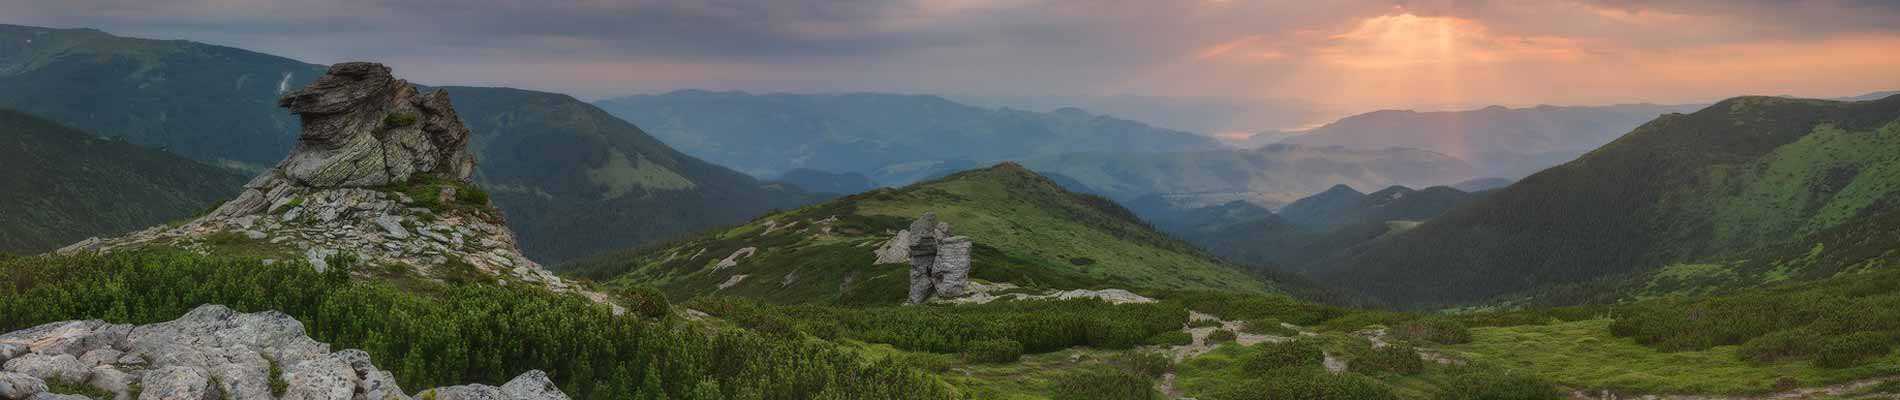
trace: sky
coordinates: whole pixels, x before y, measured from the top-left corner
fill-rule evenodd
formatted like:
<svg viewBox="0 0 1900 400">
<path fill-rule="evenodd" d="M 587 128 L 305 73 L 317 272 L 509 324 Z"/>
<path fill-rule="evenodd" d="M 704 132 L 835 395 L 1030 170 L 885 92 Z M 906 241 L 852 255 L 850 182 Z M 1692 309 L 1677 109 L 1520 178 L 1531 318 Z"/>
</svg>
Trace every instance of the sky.
<svg viewBox="0 0 1900 400">
<path fill-rule="evenodd" d="M 1268 108 L 1297 104 L 1314 110 L 1439 109 L 1502 105 L 1707 102 L 1744 94 L 1838 97 L 1900 88 L 1900 1 L 1890 0 L 1358 0 L 1310 1 L 1228 0 L 576 0 L 0 0 L 0 23 L 61 27 L 92 27 L 127 36 L 191 40 L 245 48 L 317 63 L 372 60 L 390 64 L 410 80 L 438 84 L 510 86 L 567 93 L 586 99 L 686 89 L 804 92 L 868 91 L 942 94 L 981 98 L 1195 98 Z M 1250 123 L 1289 125 L 1305 122 L 1289 116 L 1285 121 Z"/>
</svg>

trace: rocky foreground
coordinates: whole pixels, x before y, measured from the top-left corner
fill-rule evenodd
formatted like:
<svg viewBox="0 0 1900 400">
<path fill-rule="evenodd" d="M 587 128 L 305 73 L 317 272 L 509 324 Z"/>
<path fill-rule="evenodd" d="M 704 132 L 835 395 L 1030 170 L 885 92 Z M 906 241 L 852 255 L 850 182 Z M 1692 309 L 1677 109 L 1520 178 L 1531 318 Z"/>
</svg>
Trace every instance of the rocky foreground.
<svg viewBox="0 0 1900 400">
<path fill-rule="evenodd" d="M 374 367 L 367 353 L 355 349 L 331 352 L 329 345 L 309 338 L 300 322 L 279 312 L 239 313 L 220 305 L 204 305 L 173 321 L 140 326 L 112 324 L 97 320 L 56 322 L 0 336 L 0 400 L 75 400 L 87 398 L 51 388 L 109 393 L 116 399 L 165 400 L 410 400 L 390 372 Z M 529 371 L 500 387 L 481 385 L 452 386 L 416 392 L 419 398 L 441 400 L 486 399 L 529 400 L 568 400 L 542 371 Z"/>
</svg>

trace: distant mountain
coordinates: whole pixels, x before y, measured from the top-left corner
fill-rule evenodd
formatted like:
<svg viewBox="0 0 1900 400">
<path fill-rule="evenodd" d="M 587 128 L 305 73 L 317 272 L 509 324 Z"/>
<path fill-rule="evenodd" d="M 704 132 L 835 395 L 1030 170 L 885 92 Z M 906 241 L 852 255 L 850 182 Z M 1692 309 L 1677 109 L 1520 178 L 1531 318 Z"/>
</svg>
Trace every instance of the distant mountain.
<svg viewBox="0 0 1900 400">
<path fill-rule="evenodd" d="M 1900 95 L 1900 90 L 1894 91 L 1883 91 L 1873 92 L 1857 96 L 1846 97 L 1833 99 L 1833 100 L 1846 101 L 1865 101 L 1882 99 L 1896 95 Z"/>
<path fill-rule="evenodd" d="M 994 162 L 1076 152 L 1177 151 L 1214 149 L 1220 146 L 1214 139 L 1068 108 L 1046 113 L 973 107 L 934 96 L 863 93 L 818 95 L 688 91 L 654 95 L 631 96 L 596 102 L 600 107 L 648 129 L 663 141 L 687 153 L 758 176 L 776 176 L 797 168 L 862 173 L 884 184 L 905 184 L 930 177 L 932 171 L 945 173 Z"/>
<path fill-rule="evenodd" d="M 1456 189 L 1467 192 L 1477 192 L 1501 188 L 1508 186 L 1515 181 L 1505 178 L 1478 178 L 1457 183 L 1449 186 Z"/>
<path fill-rule="evenodd" d="M 104 139 L 30 115 L 0 109 L 0 160 L 6 160 L 6 168 L 0 168 L 0 251 L 27 254 L 48 251 L 95 235 L 116 234 L 186 218 L 208 210 L 236 192 L 247 178 L 235 173 L 171 154 L 112 139 Z"/>
<path fill-rule="evenodd" d="M 530 257 L 551 263 L 596 252 L 654 242 L 707 228 L 741 222 L 768 209 L 796 206 L 812 199 L 808 194 L 783 186 L 762 183 L 749 176 L 677 152 L 633 125 L 567 95 L 499 88 L 447 87 L 472 133 L 471 149 L 480 161 L 476 179 L 492 191 Z M 71 125 L 104 137 L 115 137 L 211 163 L 254 170 L 270 166 L 290 151 L 299 129 L 297 119 L 275 105 L 281 89 L 301 87 L 324 71 L 325 67 L 243 50 L 184 41 L 164 41 L 116 37 L 94 30 L 0 26 L 0 107 L 18 106 L 21 111 Z M 219 199 L 235 186 L 218 191 Z"/>
<path fill-rule="evenodd" d="M 1590 150 L 1607 143 L 1640 124 L 1666 113 L 1691 111 L 1702 106 L 1637 104 L 1593 107 L 1543 106 L 1524 108 L 1489 107 L 1477 110 L 1448 112 L 1418 112 L 1402 110 L 1383 110 L 1351 116 L 1284 140 L 1279 143 L 1321 146 L 1334 145 L 1366 149 L 1406 147 L 1430 150 L 1469 161 L 1484 175 L 1510 178 L 1521 177 L 1570 160 Z"/>
<path fill-rule="evenodd" d="M 843 195 L 854 194 L 872 190 L 881 185 L 860 173 L 834 173 L 816 170 L 800 168 L 789 171 L 779 177 L 776 181 L 793 185 L 810 192 L 819 193 L 829 193 Z"/>
<path fill-rule="evenodd" d="M 1335 217 L 1358 205 L 1367 195 L 1347 185 L 1339 184 L 1319 193 L 1295 201 L 1280 209 L 1277 214 L 1291 222 L 1297 224 L 1316 226 L 1331 225 Z"/>
<path fill-rule="evenodd" d="M 37 115 L 82 131 L 156 148 L 210 163 L 259 171 L 282 159 L 297 139 L 298 119 L 277 107 L 276 99 L 283 91 L 304 86 L 323 73 L 326 68 L 281 57 L 238 49 L 184 41 L 165 41 L 118 37 L 90 29 L 53 29 L 0 24 L 0 107 Z"/>
<path fill-rule="evenodd" d="M 908 264 L 875 264 L 875 250 L 924 212 L 934 212 L 958 234 L 974 241 L 972 278 L 993 283 L 1009 283 L 1032 289 L 1120 288 L 1127 289 L 1210 289 L 1247 292 L 1269 291 L 1266 283 L 1148 227 L 1128 211 L 1100 197 L 1073 193 L 1017 164 L 1004 164 L 896 189 L 882 189 L 767 216 L 742 225 L 658 247 L 605 255 L 556 267 L 566 273 L 615 284 L 655 284 L 673 296 L 686 297 L 714 292 L 760 298 L 783 303 L 807 302 L 865 304 L 902 302 L 908 283 Z"/>
<path fill-rule="evenodd" d="M 1244 264 L 1274 268 L 1290 272 L 1312 272 L 1326 267 L 1314 262 L 1343 252 L 1347 252 L 1392 233 L 1407 229 L 1481 196 L 1441 186 L 1417 190 L 1397 185 L 1368 195 L 1343 185 L 1339 185 L 1295 202 L 1275 214 L 1234 212 L 1232 205 L 1179 212 L 1187 216 L 1220 215 L 1227 218 L 1177 218 L 1181 223 L 1158 226 L 1217 255 Z"/>
<path fill-rule="evenodd" d="M 1422 304 L 1470 302 L 1527 290 L 1653 270 L 1675 263 L 1738 259 L 1754 249 L 1810 238 L 1858 225 L 1900 203 L 1900 95 L 1866 103 L 1762 97 L 1744 97 L 1726 100 L 1694 113 L 1666 115 L 1581 158 L 1534 175 L 1362 251 L 1321 261 L 1336 267 L 1318 278 L 1395 302 Z M 1841 242 L 1809 242 L 1813 258 L 1839 257 L 1836 248 L 1864 248 Z M 1893 250 L 1885 244 L 1867 255 Z M 1799 271 L 1778 271 L 1781 279 Z"/>
<path fill-rule="evenodd" d="M 1103 195 L 1122 201 L 1129 201 L 1152 194 L 1162 194 L 1182 208 L 1197 208 L 1244 200 L 1269 208 L 1274 208 L 1338 184 L 1366 187 L 1382 187 L 1394 185 L 1437 185 L 1469 179 L 1473 174 L 1472 168 L 1463 161 L 1429 151 L 1406 149 L 1356 150 L 1337 147 L 1319 147 L 1277 145 L 1251 150 L 1222 150 L 1168 153 L 1080 153 L 1032 159 L 1023 163 L 1036 171 L 1067 176 Z"/>
</svg>

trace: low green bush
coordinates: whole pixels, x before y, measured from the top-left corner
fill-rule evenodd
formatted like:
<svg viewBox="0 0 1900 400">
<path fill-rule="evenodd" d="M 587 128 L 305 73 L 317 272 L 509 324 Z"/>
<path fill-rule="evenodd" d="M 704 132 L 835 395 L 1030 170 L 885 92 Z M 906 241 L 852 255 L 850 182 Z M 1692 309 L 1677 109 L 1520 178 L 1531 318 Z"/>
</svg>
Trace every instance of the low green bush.
<svg viewBox="0 0 1900 400">
<path fill-rule="evenodd" d="M 1424 362 L 1415 349 L 1409 346 L 1397 344 L 1393 344 L 1382 347 L 1374 348 L 1369 345 L 1355 346 L 1353 350 L 1353 358 L 1348 365 L 1351 371 L 1363 373 L 1389 373 L 1405 375 L 1410 375 L 1422 372 L 1425 366 Z"/>
<path fill-rule="evenodd" d="M 1318 368 L 1296 368 L 1277 371 L 1264 378 L 1247 380 L 1220 390 L 1206 397 L 1211 400 L 1279 400 L 1284 399 L 1345 400 L 1393 400 L 1399 398 L 1389 388 L 1372 379 L 1354 374 L 1333 374 Z"/>
<path fill-rule="evenodd" d="M 1231 330 L 1223 329 L 1216 329 L 1209 333 L 1205 339 L 1206 343 L 1210 344 L 1217 344 L 1237 341 L 1237 334 Z"/>
<path fill-rule="evenodd" d="M 1052 388 L 1052 400 L 1159 400 L 1161 396 L 1154 388 L 1152 379 L 1127 370 L 1112 368 L 1091 368 L 1069 373 L 1056 378 Z"/>
<path fill-rule="evenodd" d="M 1260 352 L 1245 360 L 1245 369 L 1251 372 L 1262 373 L 1288 368 L 1318 367 L 1324 360 L 1324 352 L 1320 343 L 1317 339 L 1300 338 L 1294 340 L 1282 342 L 1266 342 L 1256 345 Z"/>
<path fill-rule="evenodd" d="M 1284 326 L 1281 321 L 1275 318 L 1262 318 L 1245 321 L 1243 332 L 1254 334 L 1288 337 L 1298 336 L 1299 331 Z"/>
<path fill-rule="evenodd" d="M 1193 340 L 1191 333 L 1183 331 L 1167 331 L 1150 337 L 1145 341 L 1147 345 L 1166 346 L 1183 346 L 1192 344 Z"/>
<path fill-rule="evenodd" d="M 1825 368 L 1844 368 L 1858 366 L 1871 359 L 1881 357 L 1890 353 L 1893 339 L 1890 335 L 1874 332 L 1859 332 L 1841 336 L 1826 338 L 1819 347 L 1814 358 L 1815 365 Z"/>
<path fill-rule="evenodd" d="M 1132 351 L 1112 357 L 1110 363 L 1121 369 L 1152 378 L 1158 378 L 1172 369 L 1173 360 L 1166 354 L 1161 352 L 1147 351 Z"/>
<path fill-rule="evenodd" d="M 1466 366 L 1468 367 L 1455 367 L 1446 372 L 1447 376 L 1442 381 L 1435 399 L 1440 400 L 1553 400 L 1563 398 L 1563 393 L 1553 385 L 1536 377 L 1517 371 L 1494 368 Z"/>
<path fill-rule="evenodd" d="M 974 363 L 1011 363 L 1019 360 L 1023 352 L 1022 344 L 1013 340 L 1005 339 L 997 339 L 993 340 L 979 340 L 966 343 L 962 355 L 966 361 Z"/>
<path fill-rule="evenodd" d="M 624 305 L 636 315 L 651 319 L 658 319 L 668 317 L 671 312 L 671 305 L 665 294 L 657 288 L 650 285 L 634 285 L 616 291 Z"/>
<path fill-rule="evenodd" d="M 1746 360 L 1759 363 L 1769 363 L 1790 360 L 1805 359 L 1814 355 L 1818 350 L 1816 335 L 1804 329 L 1791 329 L 1776 332 L 1752 339 L 1744 343 L 1737 351 L 1738 356 Z"/>
<path fill-rule="evenodd" d="M 1454 319 L 1442 317 L 1429 317 L 1399 323 L 1389 328 L 1390 337 L 1401 340 L 1427 342 L 1441 344 L 1459 344 L 1468 343 L 1473 339 L 1470 330 L 1464 324 Z"/>
</svg>

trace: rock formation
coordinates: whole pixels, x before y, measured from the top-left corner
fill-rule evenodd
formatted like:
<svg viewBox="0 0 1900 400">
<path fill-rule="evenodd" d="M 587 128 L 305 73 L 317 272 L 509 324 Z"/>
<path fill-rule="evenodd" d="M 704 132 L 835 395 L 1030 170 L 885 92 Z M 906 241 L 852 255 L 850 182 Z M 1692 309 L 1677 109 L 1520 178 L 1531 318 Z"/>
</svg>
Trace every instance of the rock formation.
<svg viewBox="0 0 1900 400">
<path fill-rule="evenodd" d="M 231 400 L 409 400 L 391 373 L 373 366 L 367 353 L 357 350 L 331 352 L 328 345 L 309 338 L 300 322 L 279 312 L 239 313 L 222 306 L 206 304 L 176 320 L 143 326 L 111 324 L 96 320 L 56 322 L 0 336 L 0 400 L 55 399 L 64 397 L 48 393 L 50 382 L 90 387 L 115 395 L 115 399 L 166 400 L 226 399 Z M 500 388 L 478 385 L 458 386 L 422 391 L 437 399 L 567 400 L 542 371 L 529 371 Z M 281 393 L 273 393 L 273 381 L 283 384 Z"/>
<path fill-rule="evenodd" d="M 898 232 L 895 237 L 877 250 L 878 264 L 902 262 L 897 260 L 908 260 L 911 265 L 908 304 L 924 303 L 934 297 L 950 297 L 961 296 L 969 282 L 971 239 L 961 236 L 952 236 L 950 224 L 937 221 L 934 213 L 926 213 L 911 224 L 909 229 Z"/>
<path fill-rule="evenodd" d="M 514 281 L 546 286 L 557 291 L 577 290 L 522 255 L 501 214 L 470 181 L 476 161 L 467 148 L 470 133 L 457 115 L 445 90 L 422 93 L 408 82 L 394 78 L 387 66 L 371 63 L 346 63 L 333 66 L 328 73 L 307 87 L 285 94 L 278 102 L 303 120 L 299 142 L 285 160 L 248 183 L 240 195 L 203 217 L 177 227 L 156 227 L 111 240 L 90 239 L 58 251 L 62 253 L 101 251 L 152 245 L 205 249 L 209 238 L 228 242 L 237 237 L 283 250 L 321 270 L 327 268 L 328 257 L 350 253 L 369 263 L 408 265 L 425 276 L 439 277 L 472 268 L 494 276 L 503 284 Z M 605 296 L 586 294 L 599 301 Z"/>
</svg>

